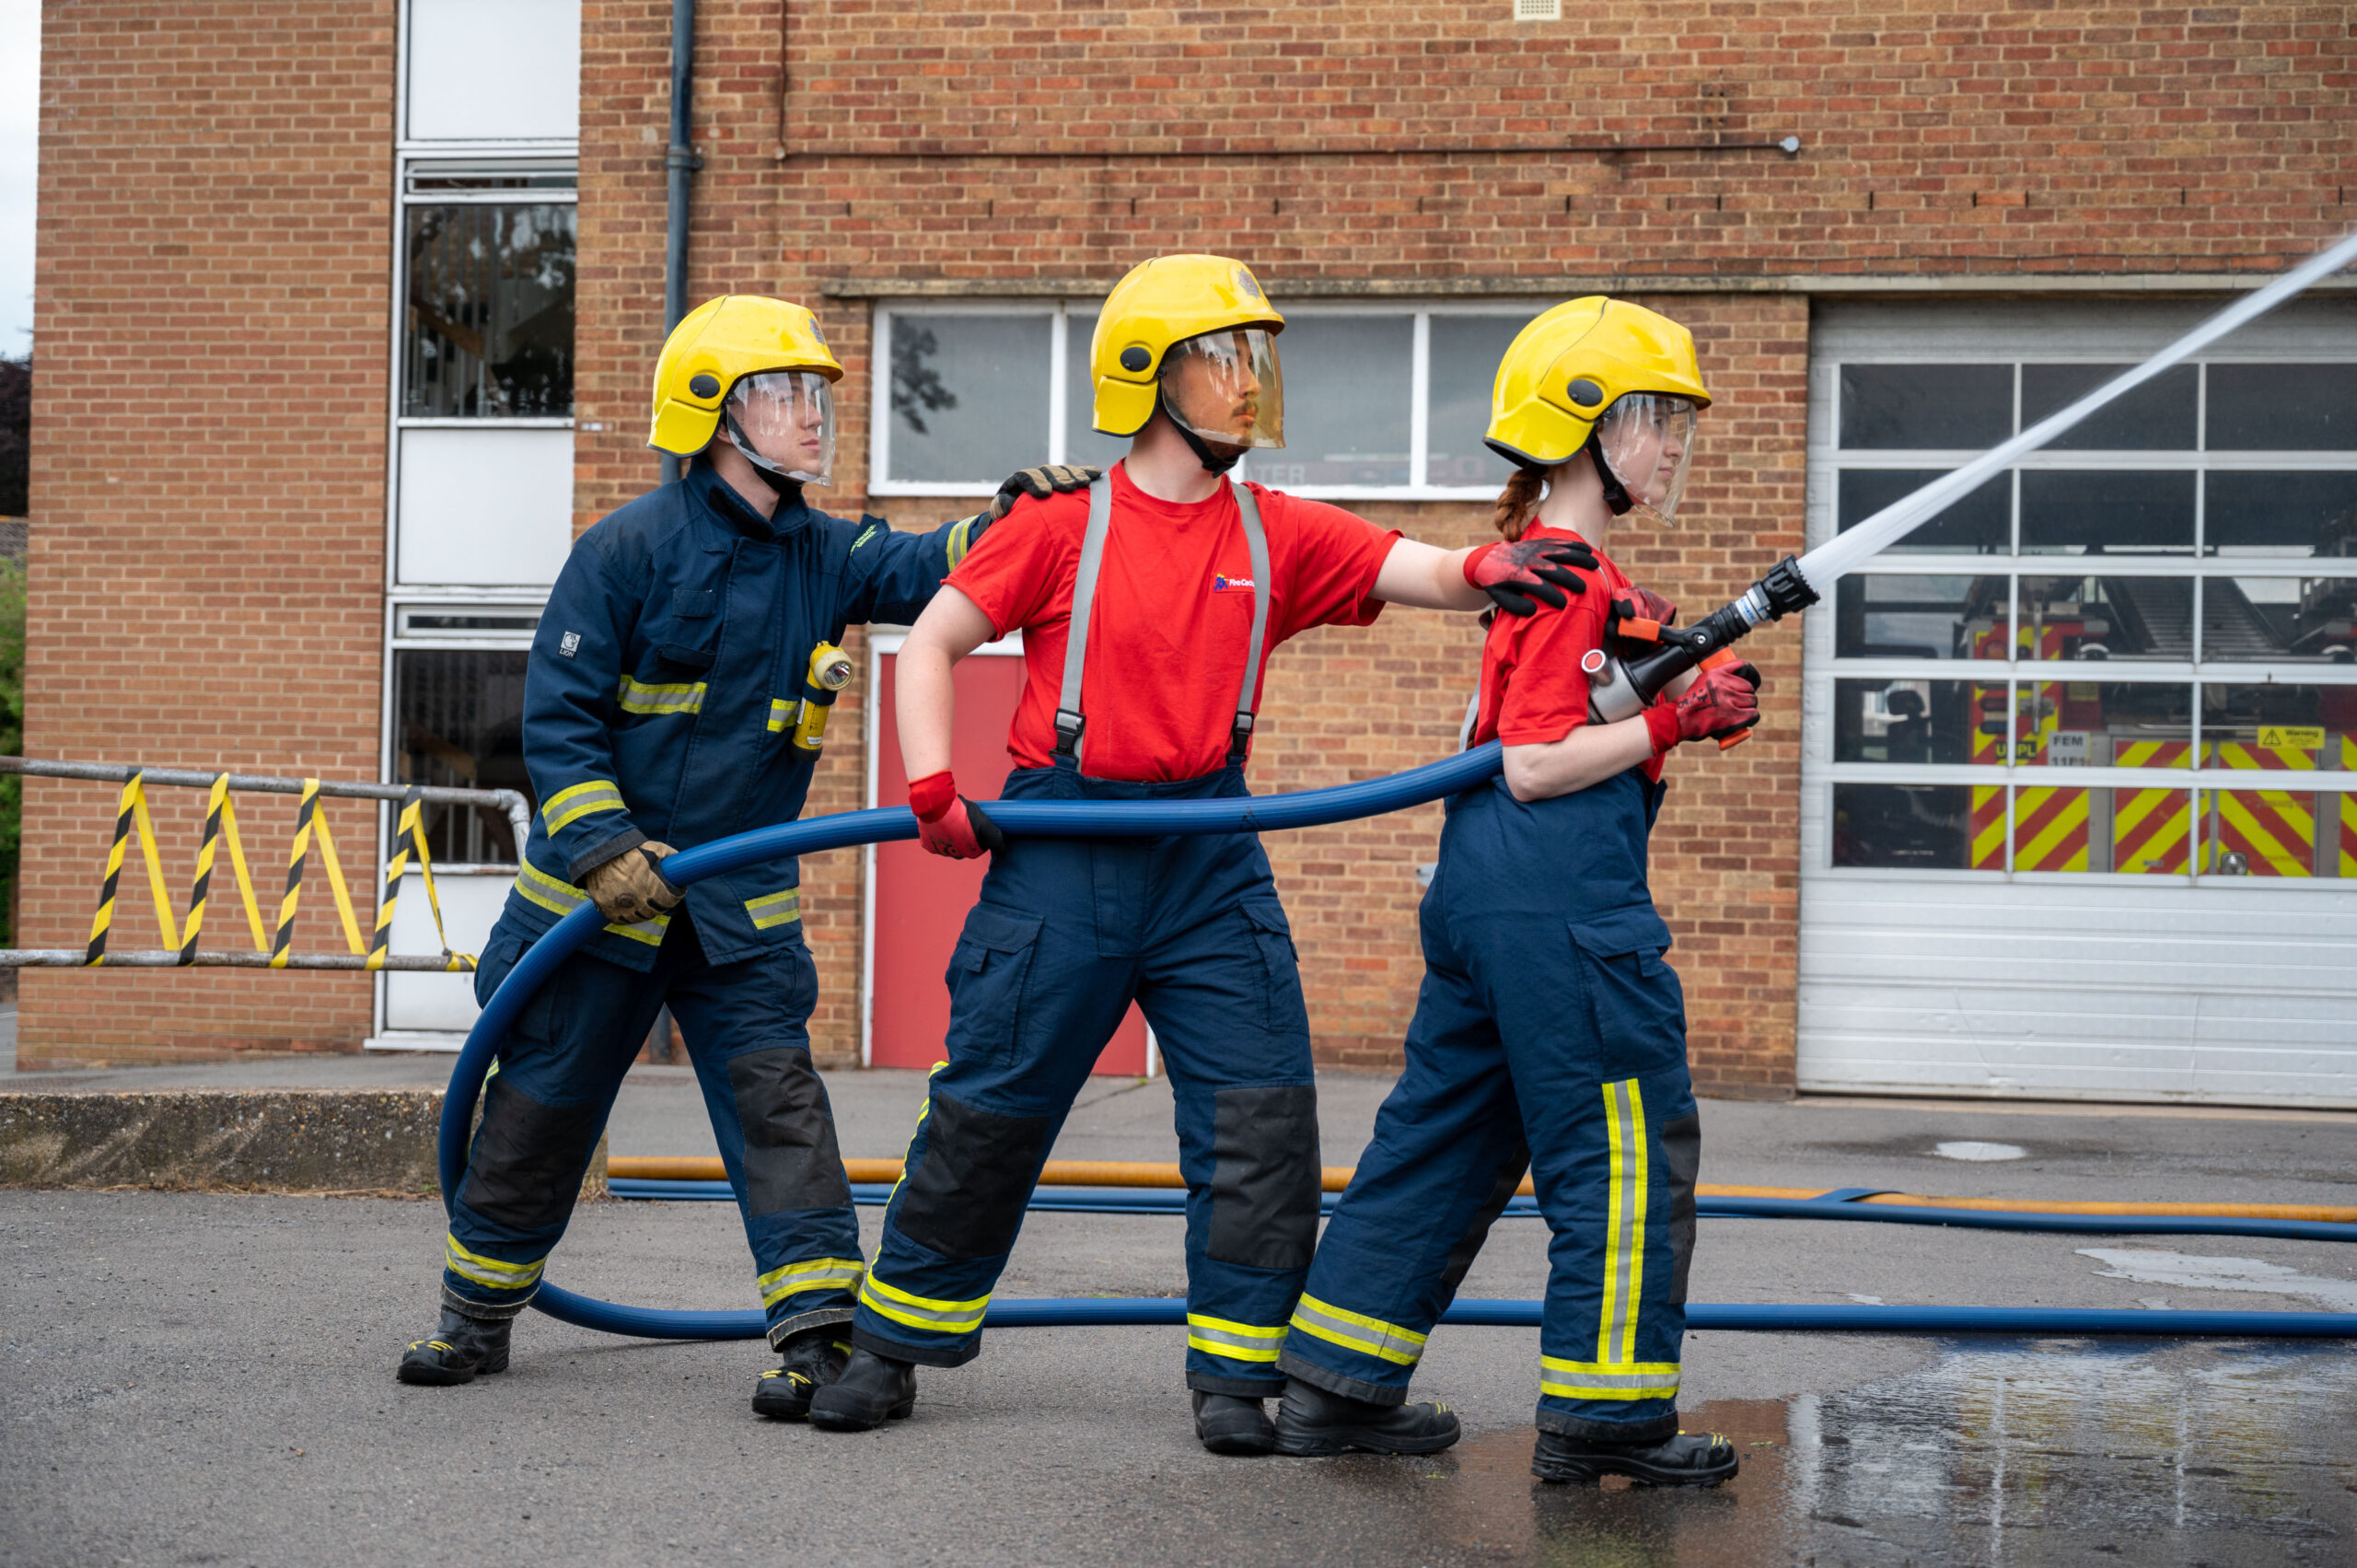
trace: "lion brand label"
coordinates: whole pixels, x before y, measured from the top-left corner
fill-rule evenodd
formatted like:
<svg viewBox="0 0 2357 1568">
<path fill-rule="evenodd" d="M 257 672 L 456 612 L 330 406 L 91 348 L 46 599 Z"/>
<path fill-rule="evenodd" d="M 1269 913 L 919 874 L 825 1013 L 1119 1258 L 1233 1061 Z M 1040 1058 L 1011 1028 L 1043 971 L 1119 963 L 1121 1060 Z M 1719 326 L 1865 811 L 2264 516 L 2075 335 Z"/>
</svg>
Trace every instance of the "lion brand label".
<svg viewBox="0 0 2357 1568">
<path fill-rule="evenodd" d="M 581 634 L 574 630 L 563 633 L 558 649 L 562 656 L 570 658 L 576 655 L 581 642 Z"/>
</svg>

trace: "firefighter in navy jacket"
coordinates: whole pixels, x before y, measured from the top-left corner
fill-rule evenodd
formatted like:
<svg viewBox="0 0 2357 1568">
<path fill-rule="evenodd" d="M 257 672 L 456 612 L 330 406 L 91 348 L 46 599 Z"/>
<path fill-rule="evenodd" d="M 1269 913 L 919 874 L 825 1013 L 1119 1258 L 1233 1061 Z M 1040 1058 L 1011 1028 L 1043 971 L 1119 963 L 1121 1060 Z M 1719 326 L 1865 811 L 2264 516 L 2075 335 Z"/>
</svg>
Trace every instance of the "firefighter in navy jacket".
<svg viewBox="0 0 2357 1568">
<path fill-rule="evenodd" d="M 577 540 L 541 616 L 527 676 L 525 761 L 539 804 L 517 877 L 478 968 L 477 993 L 486 1001 L 528 946 L 575 908 L 594 901 L 607 923 L 533 997 L 503 1043 L 448 1230 L 438 1330 L 407 1348 L 399 1375 L 407 1383 L 457 1384 L 505 1367 L 511 1322 L 539 1288 L 625 1072 L 667 1003 L 689 1048 L 750 1245 L 772 1343 L 784 1361 L 758 1382 L 753 1405 L 765 1414 L 795 1418 L 841 1365 L 865 1262 L 825 1089 L 811 1063 L 807 1022 L 818 994 L 814 964 L 802 936 L 797 863 L 789 855 L 677 889 L 660 877 L 664 855 L 799 816 L 819 755 L 814 710 L 846 669 L 834 652 L 849 624 L 912 621 L 1020 484 L 1042 494 L 1086 482 L 1086 470 L 1028 470 L 989 512 L 922 535 L 896 534 L 880 517 L 844 522 L 807 505 L 802 486 L 829 482 L 834 436 L 831 382 L 842 375 L 809 310 L 777 299 L 729 296 L 692 311 L 668 340 L 656 369 L 652 446 L 693 460 L 685 477 L 614 511 Z"/>
</svg>

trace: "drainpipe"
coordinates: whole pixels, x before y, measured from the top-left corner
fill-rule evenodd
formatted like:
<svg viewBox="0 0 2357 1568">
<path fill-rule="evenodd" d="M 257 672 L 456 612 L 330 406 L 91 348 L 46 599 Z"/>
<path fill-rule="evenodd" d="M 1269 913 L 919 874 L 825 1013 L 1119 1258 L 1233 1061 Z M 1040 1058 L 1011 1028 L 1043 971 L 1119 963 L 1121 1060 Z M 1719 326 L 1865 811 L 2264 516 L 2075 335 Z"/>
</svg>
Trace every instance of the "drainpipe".
<svg viewBox="0 0 2357 1568">
<path fill-rule="evenodd" d="M 687 265 L 690 215 L 690 184 L 691 173 L 702 165 L 691 146 L 691 86 L 695 0 L 672 0 L 670 135 L 666 165 L 668 180 L 668 200 L 666 267 L 665 333 L 667 338 L 687 312 Z M 661 459 L 661 478 L 667 483 L 680 476 L 681 459 L 666 452 Z"/>
</svg>

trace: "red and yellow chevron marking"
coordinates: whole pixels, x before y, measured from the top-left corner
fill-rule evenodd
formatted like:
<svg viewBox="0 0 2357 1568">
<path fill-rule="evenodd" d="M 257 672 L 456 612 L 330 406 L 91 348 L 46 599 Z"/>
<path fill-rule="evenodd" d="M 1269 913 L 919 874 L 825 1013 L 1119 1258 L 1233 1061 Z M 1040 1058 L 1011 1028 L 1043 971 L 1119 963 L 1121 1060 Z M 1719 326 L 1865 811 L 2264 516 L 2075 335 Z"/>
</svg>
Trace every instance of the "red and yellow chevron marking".
<svg viewBox="0 0 2357 1568">
<path fill-rule="evenodd" d="M 2005 792 L 2003 786 L 1974 785 L 1971 791 L 1969 819 L 1969 869 L 2003 871 L 2005 867 Z"/>
<path fill-rule="evenodd" d="M 2214 871 L 2220 857 L 2230 851 L 2245 855 L 2249 875 L 2299 877 L 2313 876 L 2315 821 L 2312 796 L 2280 791 L 2224 791 L 2218 794 L 2215 833 L 2208 868 Z M 2316 749 L 2261 746 L 2247 742 L 2221 741 L 2212 745 L 2213 763 L 2231 769 L 2258 771 L 2314 771 L 2317 761 Z"/>
<path fill-rule="evenodd" d="M 2116 873 L 2180 875 L 2187 871 L 2192 835 L 2192 820 L 2189 793 L 2180 789 L 2119 789 L 2114 792 L 2112 866 Z M 2115 764 L 2124 767 L 2189 767 L 2191 746 L 2187 741 L 2145 740 L 2118 743 L 2114 752 Z"/>
<path fill-rule="evenodd" d="M 2339 796 L 2338 874 L 2341 878 L 2357 878 L 2357 794 L 2345 793 Z M 2341 742 L 2340 768 L 2345 772 L 2357 772 L 2357 736 L 2343 736 Z"/>
<path fill-rule="evenodd" d="M 2014 866 L 2017 871 L 2084 871 L 2088 870 L 2089 791 L 2084 788 L 2025 787 L 2016 791 Z"/>
</svg>

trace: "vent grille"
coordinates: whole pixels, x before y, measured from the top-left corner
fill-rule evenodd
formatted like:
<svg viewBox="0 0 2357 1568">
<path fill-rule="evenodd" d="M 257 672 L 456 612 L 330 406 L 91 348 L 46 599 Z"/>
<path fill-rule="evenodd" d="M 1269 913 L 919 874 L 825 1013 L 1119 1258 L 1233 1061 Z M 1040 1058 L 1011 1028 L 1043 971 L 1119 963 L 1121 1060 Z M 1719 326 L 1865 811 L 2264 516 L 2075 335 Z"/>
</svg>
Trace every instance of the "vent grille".
<svg viewBox="0 0 2357 1568">
<path fill-rule="evenodd" d="M 1518 22 L 1547 21 L 1560 20 L 1562 17 L 1562 0 L 1514 0 L 1514 19 Z"/>
</svg>

